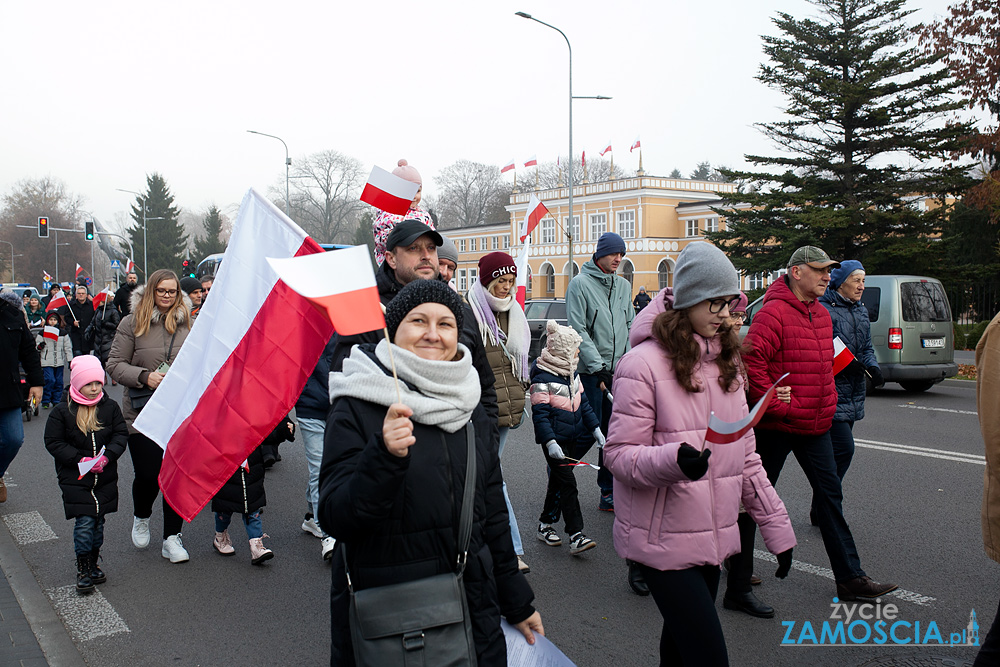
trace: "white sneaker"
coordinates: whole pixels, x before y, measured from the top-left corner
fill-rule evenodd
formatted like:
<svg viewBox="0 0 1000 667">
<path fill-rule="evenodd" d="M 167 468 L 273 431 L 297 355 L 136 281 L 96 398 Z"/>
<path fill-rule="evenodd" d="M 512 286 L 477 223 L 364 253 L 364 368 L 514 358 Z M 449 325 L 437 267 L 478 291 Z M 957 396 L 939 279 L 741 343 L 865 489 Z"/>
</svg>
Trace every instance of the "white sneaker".
<svg viewBox="0 0 1000 667">
<path fill-rule="evenodd" d="M 149 522 L 149 518 L 142 519 L 134 516 L 134 519 L 131 536 L 132 541 L 135 547 L 140 548 L 145 548 L 149 545 L 150 539 Z"/>
<path fill-rule="evenodd" d="M 322 530 L 314 517 L 307 515 L 301 526 L 302 530 L 322 540 L 325 536 Z"/>
<path fill-rule="evenodd" d="M 176 563 L 187 562 L 189 559 L 189 555 L 182 543 L 181 538 L 181 533 L 169 536 L 163 541 L 163 546 L 161 552 L 162 557 L 169 559 L 171 563 Z"/>
<path fill-rule="evenodd" d="M 322 556 L 324 560 L 331 560 L 332 558 L 336 540 L 333 538 L 329 536 L 322 538 Z"/>
</svg>

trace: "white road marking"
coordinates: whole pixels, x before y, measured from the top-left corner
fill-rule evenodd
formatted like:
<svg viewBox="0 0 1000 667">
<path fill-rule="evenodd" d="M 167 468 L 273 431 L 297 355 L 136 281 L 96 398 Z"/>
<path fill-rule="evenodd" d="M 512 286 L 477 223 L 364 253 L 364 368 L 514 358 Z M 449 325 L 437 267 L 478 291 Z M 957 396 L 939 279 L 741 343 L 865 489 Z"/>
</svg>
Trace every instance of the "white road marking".
<svg viewBox="0 0 1000 667">
<path fill-rule="evenodd" d="M 898 588 L 882 597 L 892 597 L 922 606 L 930 606 L 937 598 Z M 833 573 L 831 569 L 792 559 L 792 569 L 834 580 Z M 776 557 L 768 552 L 755 549 L 754 554 L 755 558 L 773 563 L 777 563 Z"/>
<path fill-rule="evenodd" d="M 3 481 L 5 486 L 9 488 L 16 488 L 18 485 L 14 482 L 13 482 L 9 472 L 3 476 Z"/>
<path fill-rule="evenodd" d="M 77 592 L 74 585 L 45 590 L 52 603 L 54 608 L 63 621 L 75 641 L 86 641 L 101 637 L 130 631 L 124 621 L 98 589 L 84 596 Z"/>
<path fill-rule="evenodd" d="M 951 409 L 906 404 L 905 404 L 895 406 L 900 408 L 913 409 L 931 411 L 943 412 L 957 414 L 963 414 L 977 416 L 979 412 L 975 411 L 971 411 Z"/>
<path fill-rule="evenodd" d="M 985 456 L 945 450 L 918 447 L 900 444 L 860 439 L 855 439 L 856 446 L 872 449 L 952 461 L 982 465 L 986 463 Z"/>
<path fill-rule="evenodd" d="M 20 545 L 31 543 L 57 539 L 57 535 L 42 517 L 38 511 L 6 514 L 3 518 L 13 539 Z"/>
</svg>

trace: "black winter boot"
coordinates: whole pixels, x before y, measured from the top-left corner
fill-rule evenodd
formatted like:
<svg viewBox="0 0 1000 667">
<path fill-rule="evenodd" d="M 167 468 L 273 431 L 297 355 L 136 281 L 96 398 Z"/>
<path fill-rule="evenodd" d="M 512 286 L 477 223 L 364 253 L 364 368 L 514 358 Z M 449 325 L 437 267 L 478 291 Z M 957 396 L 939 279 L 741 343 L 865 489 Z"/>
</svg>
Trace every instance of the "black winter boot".
<svg viewBox="0 0 1000 667">
<path fill-rule="evenodd" d="M 94 549 L 90 554 L 90 577 L 93 584 L 102 584 L 106 582 L 106 575 L 100 568 L 98 564 L 98 560 L 100 557 L 100 553 L 99 549 Z"/>
<path fill-rule="evenodd" d="M 87 594 L 94 590 L 94 584 L 91 578 L 91 554 L 77 554 L 77 579 L 76 588 L 79 593 Z"/>
</svg>

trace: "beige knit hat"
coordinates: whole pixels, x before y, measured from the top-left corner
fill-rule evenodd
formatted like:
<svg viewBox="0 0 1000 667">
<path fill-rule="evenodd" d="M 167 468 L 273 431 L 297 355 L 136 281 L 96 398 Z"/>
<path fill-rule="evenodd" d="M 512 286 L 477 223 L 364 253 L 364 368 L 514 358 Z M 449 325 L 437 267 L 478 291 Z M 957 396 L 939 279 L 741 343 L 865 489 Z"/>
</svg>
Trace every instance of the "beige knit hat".
<svg viewBox="0 0 1000 667">
<path fill-rule="evenodd" d="M 547 336 L 546 347 L 550 354 L 559 359 L 570 361 L 574 358 L 574 352 L 578 349 L 582 339 L 578 333 L 571 327 L 559 325 L 555 320 L 548 320 L 546 326 L 546 332 Z"/>
</svg>

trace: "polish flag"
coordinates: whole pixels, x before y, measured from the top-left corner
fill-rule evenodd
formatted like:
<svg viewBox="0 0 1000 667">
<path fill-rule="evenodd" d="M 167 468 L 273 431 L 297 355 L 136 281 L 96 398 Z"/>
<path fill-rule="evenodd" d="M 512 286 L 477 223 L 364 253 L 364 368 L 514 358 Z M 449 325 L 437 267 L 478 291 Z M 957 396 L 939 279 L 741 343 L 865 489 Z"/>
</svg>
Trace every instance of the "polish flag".
<svg viewBox="0 0 1000 667">
<path fill-rule="evenodd" d="M 609 141 L 606 146 L 602 151 L 600 151 L 599 155 L 603 157 L 606 153 L 611 152 L 612 150 L 611 142 Z"/>
<path fill-rule="evenodd" d="M 537 161 L 536 156 L 533 155 L 529 160 L 524 163 L 524 167 L 526 168 L 532 166 L 536 166 L 537 168 Z"/>
<path fill-rule="evenodd" d="M 726 422 L 717 417 L 713 410 L 710 416 L 709 424 L 704 441 L 719 444 L 729 444 L 740 439 L 758 423 L 763 416 L 778 384 L 790 374 L 786 373 L 775 382 L 761 398 L 745 418 L 734 422 Z"/>
<path fill-rule="evenodd" d="M 501 174 L 515 169 L 515 162 L 513 158 L 501 168 L 500 172 Z"/>
<path fill-rule="evenodd" d="M 135 422 L 134 426 L 165 450 L 159 480 L 165 499 L 186 520 L 190 522 L 231 476 L 236 469 L 290 411 L 334 330 L 328 320 L 307 300 L 280 281 L 265 257 L 283 258 L 324 252 L 317 243 L 263 196 L 251 189 L 243 199 L 226 256 L 213 285 L 213 297 L 208 299 L 166 376 Z"/>
<path fill-rule="evenodd" d="M 631 146 L 630 149 L 630 153 L 633 151 L 637 148 L 641 148 L 640 140 L 639 136 L 637 136 L 634 142 Z"/>
<path fill-rule="evenodd" d="M 105 303 L 110 295 L 110 291 L 107 287 L 97 294 L 93 299 L 93 304 L 95 312 L 99 308 L 101 304 Z"/>
<path fill-rule="evenodd" d="M 268 262 L 283 282 L 294 291 L 316 305 L 322 312 L 326 313 L 337 332 L 343 335 L 353 335 L 374 330 L 381 330 L 386 326 L 367 246 L 359 245 L 331 252 L 283 259 L 267 258 Z"/>
<path fill-rule="evenodd" d="M 58 327 L 56 327 L 45 325 L 43 331 L 43 337 L 50 340 L 57 341 L 60 335 L 60 331 Z"/>
<path fill-rule="evenodd" d="M 82 266 L 78 264 L 76 264 L 75 277 L 75 279 L 79 279 L 79 278 L 84 271 L 84 270 Z"/>
<path fill-rule="evenodd" d="M 398 215 L 405 215 L 409 208 L 420 187 L 420 184 L 409 181 L 384 170 L 377 166 L 374 166 L 360 198 L 360 200 L 386 212 Z"/>
<path fill-rule="evenodd" d="M 582 155 L 581 160 L 582 165 L 585 166 L 586 159 L 585 158 L 585 151 L 582 151 Z"/>
<path fill-rule="evenodd" d="M 833 369 L 833 374 L 836 375 L 849 365 L 855 358 L 855 357 L 838 335 L 833 341 L 834 352 Z"/>
<path fill-rule="evenodd" d="M 50 300 L 46 308 L 46 312 L 51 312 L 61 307 L 69 305 L 64 292 L 60 289 Z"/>
<path fill-rule="evenodd" d="M 542 218 L 549 213 L 548 209 L 539 201 L 533 192 L 530 196 L 526 215 L 521 226 L 519 238 L 523 242 L 534 229 Z"/>
<path fill-rule="evenodd" d="M 528 260 L 529 254 L 530 236 L 526 235 L 523 239 L 523 245 L 515 261 L 516 268 L 517 272 L 516 277 L 516 300 L 524 310 L 526 299 L 526 291 L 528 280 L 529 270 Z"/>
<path fill-rule="evenodd" d="M 136 267 L 135 262 L 130 259 L 129 259 L 126 266 L 125 272 L 126 274 L 134 272 Z"/>
</svg>

